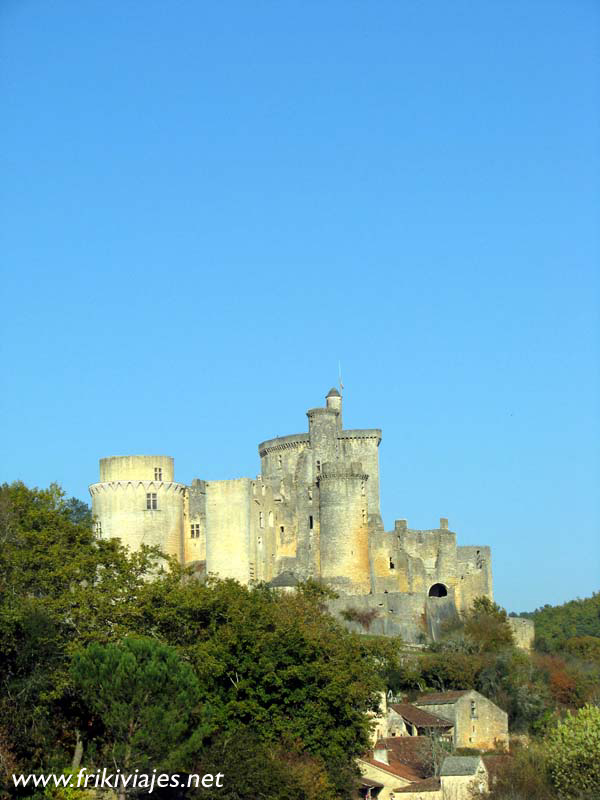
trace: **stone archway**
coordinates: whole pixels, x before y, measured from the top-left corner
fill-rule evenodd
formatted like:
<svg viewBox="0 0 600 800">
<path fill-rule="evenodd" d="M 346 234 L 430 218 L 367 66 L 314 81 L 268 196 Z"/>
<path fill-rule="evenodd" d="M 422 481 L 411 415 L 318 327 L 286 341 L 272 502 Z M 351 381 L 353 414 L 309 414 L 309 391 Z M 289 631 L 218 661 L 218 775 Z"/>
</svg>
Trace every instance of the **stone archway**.
<svg viewBox="0 0 600 800">
<path fill-rule="evenodd" d="M 431 586 L 428 595 L 430 597 L 447 597 L 448 593 L 447 587 L 441 583 L 436 583 Z"/>
</svg>

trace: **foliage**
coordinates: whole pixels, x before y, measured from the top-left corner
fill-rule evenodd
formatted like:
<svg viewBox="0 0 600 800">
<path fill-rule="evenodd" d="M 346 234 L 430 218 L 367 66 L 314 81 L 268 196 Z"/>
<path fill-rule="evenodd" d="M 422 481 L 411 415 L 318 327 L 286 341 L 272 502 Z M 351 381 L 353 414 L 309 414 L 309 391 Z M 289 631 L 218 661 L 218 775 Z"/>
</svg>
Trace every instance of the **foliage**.
<svg viewBox="0 0 600 800">
<path fill-rule="evenodd" d="M 520 615 L 531 619 L 535 622 L 536 634 L 535 644 L 536 649 L 546 652 L 559 652 L 564 649 L 567 641 L 575 637 L 592 637 L 600 639 L 600 592 L 596 592 L 590 598 L 574 600 L 559 606 L 546 605 L 533 612 L 524 612 Z"/>
<path fill-rule="evenodd" d="M 192 769 L 195 775 L 224 773 L 223 788 L 199 789 L 191 794 L 199 800 L 239 800 L 243 798 L 268 798 L 272 800 L 333 800 L 337 796 L 321 760 L 300 752 L 299 743 L 293 741 L 272 745 L 260 740 L 252 729 L 241 727 L 233 734 L 221 733 L 213 737 L 201 751 Z"/>
<path fill-rule="evenodd" d="M 566 719 L 548 734 L 546 741 L 548 764 L 551 779 L 560 796 L 566 798 L 576 797 L 582 794 L 587 797 L 600 797 L 600 708 L 587 705 L 574 714 L 567 712 Z"/>
<path fill-rule="evenodd" d="M 368 746 L 369 720 L 365 712 L 376 707 L 385 672 L 395 665 L 397 642 L 347 633 L 325 610 L 327 592 L 313 582 L 303 585 L 295 595 L 276 595 L 262 586 L 249 590 L 232 581 L 197 583 L 191 575 L 150 548 L 132 555 L 115 540 L 96 539 L 86 508 L 67 500 L 57 486 L 41 491 L 18 484 L 0 486 L 0 715 L 3 725 L 0 749 L 2 767 L 17 764 L 22 771 L 58 771 L 78 757 L 76 743 L 82 741 L 86 766 L 106 766 L 106 752 L 114 746 L 119 758 L 126 761 L 125 747 L 131 745 L 131 764 L 143 756 L 179 765 L 195 765 L 226 743 L 233 786 L 243 786 L 243 758 L 236 759 L 241 735 L 248 744 L 247 759 L 277 759 L 287 765 L 280 782 L 290 796 L 324 800 L 350 794 L 356 778 L 354 759 Z M 179 727 L 173 722 L 173 736 L 161 726 L 169 718 L 158 688 L 161 659 L 183 674 L 188 700 L 174 703 L 188 708 L 181 721 L 194 729 L 185 748 L 177 748 Z M 123 725 L 136 719 L 131 713 L 137 701 L 140 739 L 124 738 Z M 146 717 L 139 709 L 139 692 L 146 681 L 152 688 Z M 129 696 L 125 692 L 125 673 L 138 676 Z M 122 699 L 114 710 L 107 697 L 114 691 Z M 175 687 L 165 684 L 164 697 L 172 696 Z M 152 665 L 153 678 L 137 663 Z M 161 750 L 155 731 L 166 737 Z"/>
<path fill-rule="evenodd" d="M 514 639 L 506 611 L 486 597 L 479 597 L 474 600 L 472 608 L 467 615 L 464 629 L 466 638 L 470 640 L 478 652 L 496 652 L 510 646 L 514 645 Z"/>
<path fill-rule="evenodd" d="M 526 748 L 517 748 L 513 755 L 500 758 L 498 767 L 493 770 L 488 800 L 556 800 L 556 793 L 551 784 L 547 766 L 547 758 L 542 745 L 536 743 Z"/>
<path fill-rule="evenodd" d="M 86 705 L 99 718 L 104 730 L 104 764 L 109 760 L 125 772 L 134 768 L 166 768 L 172 756 L 191 735 L 193 718 L 200 694 L 198 681 L 191 667 L 181 660 L 176 650 L 149 638 L 130 636 L 115 645 L 92 644 L 74 654 L 72 668 L 75 690 L 79 691 Z"/>
<path fill-rule="evenodd" d="M 69 667 L 72 650 L 95 640 L 115 638 L 131 629 L 132 610 L 138 590 L 157 569 L 157 554 L 149 550 L 130 556 L 116 540 L 97 540 L 92 530 L 91 517 L 79 504 L 66 500 L 62 491 L 55 485 L 45 490 L 29 489 L 21 483 L 0 486 L 0 719 L 4 720 L 7 739 L 6 746 L 14 759 L 25 767 L 60 766 L 69 761 L 77 738 L 78 699 L 72 691 Z"/>
</svg>

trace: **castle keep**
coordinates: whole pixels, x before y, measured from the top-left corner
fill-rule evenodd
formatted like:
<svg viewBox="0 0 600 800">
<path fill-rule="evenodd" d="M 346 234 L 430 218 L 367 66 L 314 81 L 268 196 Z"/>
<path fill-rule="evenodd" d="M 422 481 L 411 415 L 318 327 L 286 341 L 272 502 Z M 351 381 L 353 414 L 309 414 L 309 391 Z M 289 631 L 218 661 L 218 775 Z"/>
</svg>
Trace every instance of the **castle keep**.
<svg viewBox="0 0 600 800">
<path fill-rule="evenodd" d="M 440 519 L 439 528 L 412 530 L 404 519 L 396 520 L 393 531 L 385 531 L 380 513 L 378 449 L 382 438 L 380 429 L 343 429 L 341 395 L 331 388 L 324 407 L 308 410 L 308 432 L 270 439 L 258 445 L 262 473 L 256 477 L 217 481 L 196 479 L 188 486 L 174 481 L 174 459 L 164 456 L 119 456 L 100 459 L 100 482 L 90 485 L 93 512 L 98 533 L 104 537 L 118 537 L 134 551 L 143 544 L 154 545 L 200 572 L 233 578 L 244 584 L 269 581 L 274 587 L 289 588 L 311 576 L 331 586 L 340 596 L 330 604 L 334 612 L 348 610 L 377 612 L 371 632 L 399 633 L 412 642 L 424 634 L 434 635 L 445 617 L 466 611 L 476 596 L 492 597 L 491 553 L 488 546 L 458 546 L 446 519 Z"/>
</svg>

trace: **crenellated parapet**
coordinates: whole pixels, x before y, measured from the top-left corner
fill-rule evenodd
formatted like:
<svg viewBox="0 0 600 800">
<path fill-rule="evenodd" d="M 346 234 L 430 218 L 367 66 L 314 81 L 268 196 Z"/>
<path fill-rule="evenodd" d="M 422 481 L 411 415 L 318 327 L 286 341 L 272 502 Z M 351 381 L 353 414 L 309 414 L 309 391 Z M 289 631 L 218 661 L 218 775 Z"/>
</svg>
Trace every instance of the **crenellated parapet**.
<svg viewBox="0 0 600 800">
<path fill-rule="evenodd" d="M 325 399 L 325 406 L 307 410 L 308 431 L 268 439 L 259 443 L 260 473 L 257 477 L 222 480 L 192 480 L 189 486 L 174 479 L 174 458 L 162 455 L 111 456 L 100 460 L 100 481 L 89 486 L 98 536 L 119 538 L 134 551 L 147 543 L 193 567 L 199 577 L 210 573 L 251 585 L 265 581 L 279 587 L 284 574 L 287 587 L 312 577 L 330 585 L 346 602 L 376 611 L 381 632 L 417 637 L 428 631 L 433 635 L 448 613 L 464 612 L 478 595 L 492 598 L 491 551 L 485 546 L 457 546 L 457 537 L 444 516 L 432 529 L 412 530 L 405 519 L 396 520 L 392 531 L 386 532 L 381 518 L 379 488 L 379 447 L 383 436 L 380 428 L 343 429 L 341 392 L 332 387 Z"/>
</svg>

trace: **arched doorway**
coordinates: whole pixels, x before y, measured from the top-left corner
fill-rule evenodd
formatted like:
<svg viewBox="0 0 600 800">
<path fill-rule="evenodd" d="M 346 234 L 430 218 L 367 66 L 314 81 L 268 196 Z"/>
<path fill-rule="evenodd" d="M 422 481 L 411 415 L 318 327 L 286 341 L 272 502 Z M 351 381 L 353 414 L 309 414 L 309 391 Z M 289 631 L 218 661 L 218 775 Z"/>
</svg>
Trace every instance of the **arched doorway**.
<svg viewBox="0 0 600 800">
<path fill-rule="evenodd" d="M 444 584 L 440 583 L 435 583 L 437 584 L 432 585 L 428 593 L 429 597 L 446 597 L 448 594 L 447 588 Z"/>
</svg>

